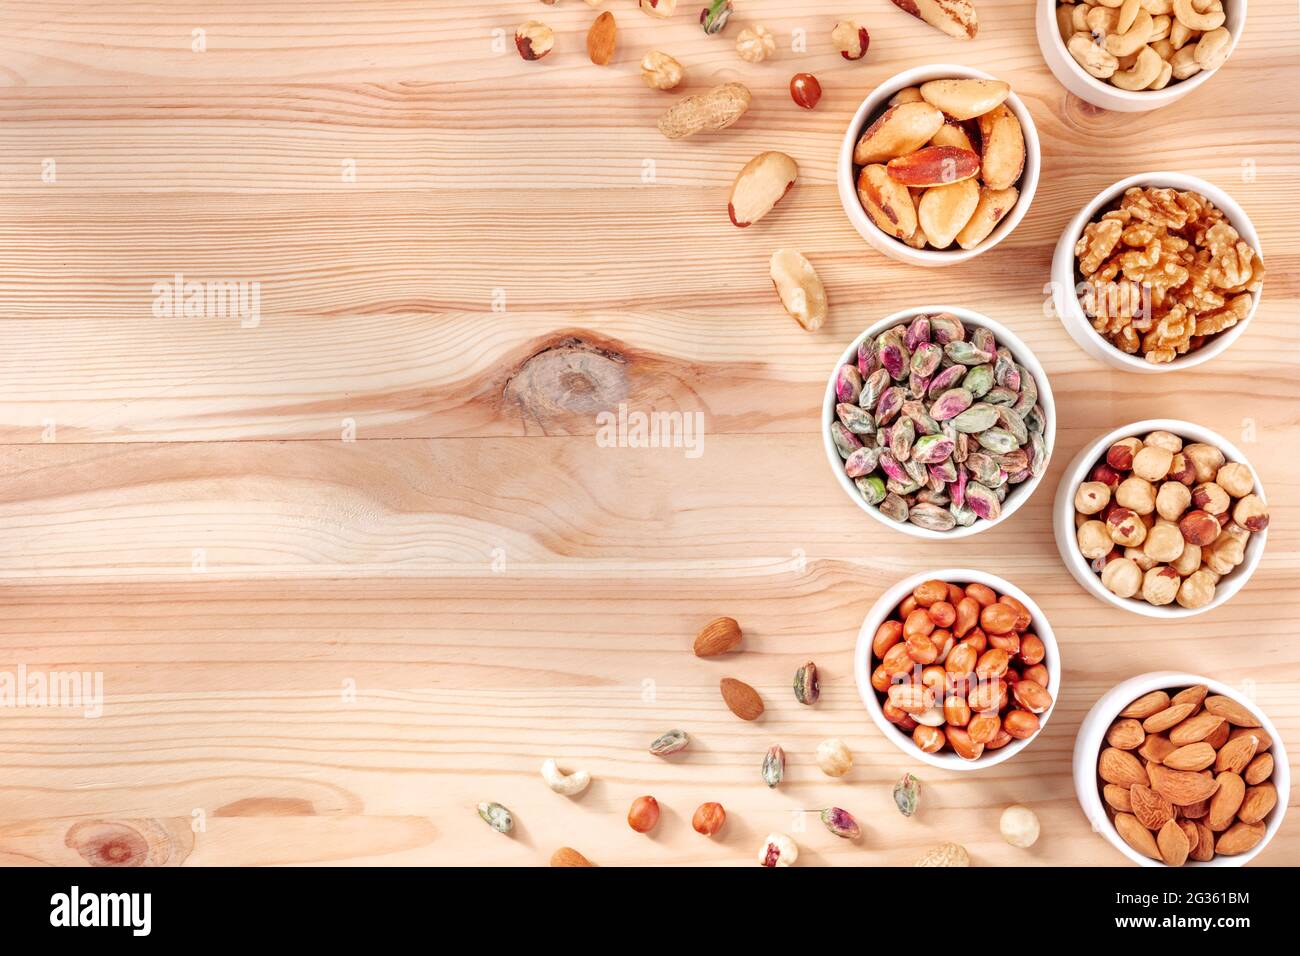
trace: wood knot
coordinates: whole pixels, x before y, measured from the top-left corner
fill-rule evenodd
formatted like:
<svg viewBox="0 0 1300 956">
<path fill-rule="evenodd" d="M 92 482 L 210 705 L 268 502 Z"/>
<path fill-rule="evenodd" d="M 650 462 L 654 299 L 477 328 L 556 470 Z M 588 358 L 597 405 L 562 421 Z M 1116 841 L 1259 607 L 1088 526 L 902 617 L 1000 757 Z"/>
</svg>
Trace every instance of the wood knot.
<svg viewBox="0 0 1300 956">
<path fill-rule="evenodd" d="M 527 425 L 537 425 L 543 433 L 578 431 L 585 432 L 592 430 L 595 415 L 626 401 L 630 390 L 628 358 L 613 343 L 600 344 L 589 333 L 569 333 L 552 340 L 542 348 L 534 350 L 520 362 L 503 386 L 503 400 L 519 408 Z M 585 421 L 575 429 L 565 427 L 579 416 Z"/>
<path fill-rule="evenodd" d="M 193 849 L 194 835 L 184 820 L 133 819 L 118 821 L 95 820 L 78 822 L 67 831 L 64 844 L 76 851 L 88 865 L 96 867 L 138 867 L 179 866 Z"/>
</svg>

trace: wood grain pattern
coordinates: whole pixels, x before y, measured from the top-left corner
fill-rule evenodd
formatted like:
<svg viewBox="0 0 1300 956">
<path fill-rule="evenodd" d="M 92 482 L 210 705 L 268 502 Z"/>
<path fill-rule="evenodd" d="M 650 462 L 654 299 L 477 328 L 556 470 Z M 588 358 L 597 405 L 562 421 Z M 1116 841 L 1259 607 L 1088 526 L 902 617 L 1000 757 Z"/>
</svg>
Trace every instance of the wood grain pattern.
<svg viewBox="0 0 1300 956">
<path fill-rule="evenodd" d="M 1132 674 L 1177 666 L 1247 686 L 1300 753 L 1296 443 L 1300 137 L 1293 120 L 1295 4 L 1254 0 L 1242 43 L 1221 76 L 1159 115 L 1100 113 L 1064 93 L 1040 61 L 1028 2 L 980 0 L 980 38 L 951 41 L 879 0 L 856 13 L 873 33 L 868 59 L 848 65 L 829 48 L 829 27 L 848 11 L 824 0 L 747 2 L 743 14 L 778 34 L 779 56 L 756 67 L 737 59 L 732 36 L 705 38 L 687 8 L 661 23 L 616 0 L 620 52 L 605 70 L 587 62 L 581 40 L 594 13 L 584 3 L 253 0 L 104 5 L 0 2 L 0 604 L 1 670 L 103 672 L 106 703 L 98 719 L 72 709 L 0 708 L 0 862 L 12 864 L 544 864 L 555 846 L 572 843 L 598 863 L 750 864 L 767 831 L 792 832 L 803 864 L 906 865 L 939 840 L 960 840 L 980 864 L 1121 864 L 1075 804 L 1069 759 L 1078 722 L 1100 693 Z M 923 302 L 963 303 L 1010 324 L 1049 369 L 1060 416 L 1053 468 L 1034 498 L 1007 524 L 941 550 L 867 523 L 830 480 L 818 435 L 821 389 L 842 345 L 879 316 Z M 1050 502 L 1063 464 L 1099 431 L 1152 415 L 1193 418 L 1241 444 L 1264 479 L 1275 521 L 1257 576 L 1227 607 L 1165 627 L 1097 605 L 1061 569 L 1050 529 Z M 1108 372 L 1084 356 L 1042 306 L 1052 244 L 1075 209 L 1116 178 L 1158 168 L 1194 173 L 1222 184 L 1254 218 L 1270 271 L 1262 308 L 1242 340 L 1206 368 L 1150 379 Z M 898 577 L 943 565 L 979 566 L 1017 581 L 1053 619 L 1065 664 L 1061 698 L 1044 734 L 1016 760 L 974 775 L 927 770 L 898 751 L 870 725 L 851 678 L 852 643 L 871 602 Z M 1008 78 L 1034 115 L 1044 147 L 1044 179 L 1025 221 L 999 249 L 957 268 L 922 272 L 879 257 L 849 227 L 832 179 L 842 130 L 863 96 L 897 70 L 930 62 L 961 62 Z M 644 88 L 636 64 L 654 46 L 686 64 L 690 91 L 735 78 L 754 89 L 755 108 L 731 131 L 669 144 L 653 123 L 673 97 Z M 739 234 L 725 219 L 725 189 L 744 160 L 769 147 L 797 157 L 802 181 L 772 216 Z M 703 414 L 704 452 L 599 447 L 596 413 L 619 406 Z M 154 283 L 187 277 L 261 283 L 260 320 L 154 317 Z M 780 244 L 801 248 L 827 281 L 829 322 L 810 336 L 783 315 L 767 281 L 767 257 Z M 701 662 L 688 652 L 696 629 L 718 613 L 738 617 L 747 634 L 741 655 Z M 996 818 L 1011 801 L 1035 806 L 1045 835 L 1031 852 L 1001 842 Z M 765 718 L 743 725 L 717 699 L 720 676 L 743 677 L 765 695 Z M 520 61 L 508 33 L 532 16 L 557 28 L 558 48 L 541 64 Z M 536 771 L 550 755 L 597 778 L 577 800 L 551 794 Z M 804 807 L 846 806 L 866 825 L 861 846 L 834 839 Z M 811 754 L 826 736 L 843 736 L 857 757 L 849 778 L 822 777 Z M 923 812 L 905 821 L 890 808 L 889 785 L 906 769 L 924 778 Z M 801 708 L 787 689 L 795 666 L 811 657 L 824 673 L 822 703 Z M 648 839 L 626 828 L 626 806 L 640 793 L 655 793 L 666 816 Z M 827 93 L 815 113 L 795 109 L 784 88 L 795 69 L 817 73 Z M 1300 821 L 1294 810 L 1260 864 L 1300 863 Z M 775 742 L 790 754 L 788 785 L 771 792 L 757 779 L 762 753 Z M 713 841 L 690 832 L 690 813 L 707 799 L 725 804 L 729 823 Z M 651 738 L 675 725 L 693 733 L 692 749 L 666 761 L 644 752 Z M 502 838 L 473 818 L 484 798 L 512 807 L 518 832 Z M 806 30 L 808 53 L 790 52 L 792 31 Z"/>
</svg>

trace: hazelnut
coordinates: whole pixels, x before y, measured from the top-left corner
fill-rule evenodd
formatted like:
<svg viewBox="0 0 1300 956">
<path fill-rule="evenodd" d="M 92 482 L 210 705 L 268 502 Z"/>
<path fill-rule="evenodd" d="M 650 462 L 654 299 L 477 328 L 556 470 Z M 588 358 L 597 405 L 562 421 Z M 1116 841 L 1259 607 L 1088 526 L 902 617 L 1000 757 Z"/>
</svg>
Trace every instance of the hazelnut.
<svg viewBox="0 0 1300 956">
<path fill-rule="evenodd" d="M 1107 525 L 1099 520 L 1089 520 L 1078 529 L 1077 538 L 1081 554 L 1089 560 L 1102 558 L 1110 552 L 1114 545 L 1109 533 Z"/>
<path fill-rule="evenodd" d="M 1132 597 L 1137 594 L 1143 584 L 1143 571 L 1135 561 L 1129 558 L 1119 558 L 1108 563 L 1102 572 L 1101 579 L 1104 586 L 1115 595 L 1125 598 Z"/>
<path fill-rule="evenodd" d="M 1156 446 L 1166 449 L 1172 454 L 1181 451 L 1183 447 L 1183 442 L 1182 438 L 1168 431 L 1158 430 L 1150 433 L 1143 439 L 1143 443 L 1148 446 Z"/>
<path fill-rule="evenodd" d="M 1152 482 L 1162 481 L 1166 476 L 1172 463 L 1173 453 L 1166 448 L 1158 446 L 1145 446 L 1136 453 L 1133 460 L 1133 474 Z"/>
<path fill-rule="evenodd" d="M 1104 461 L 1094 466 L 1089 476 L 1089 481 L 1104 483 L 1112 493 L 1122 480 L 1122 476 Z"/>
<path fill-rule="evenodd" d="M 739 56 L 747 62 L 758 63 L 763 61 L 775 53 L 776 49 L 775 37 L 763 25 L 757 24 L 752 27 L 743 29 L 737 36 L 736 48 Z"/>
<path fill-rule="evenodd" d="M 1183 577 L 1189 576 L 1201 568 L 1202 560 L 1202 547 L 1196 544 L 1185 542 L 1182 554 L 1170 564 Z"/>
<path fill-rule="evenodd" d="M 1178 590 L 1176 598 L 1178 605 L 1187 608 L 1200 608 L 1210 603 L 1214 598 L 1217 580 L 1215 574 L 1208 570 L 1198 570 L 1183 580 Z"/>
<path fill-rule="evenodd" d="M 516 31 L 515 36 L 516 46 L 521 57 L 525 60 L 532 61 L 541 59 L 554 47 L 554 32 L 547 24 L 534 20 L 529 20 L 519 26 Z"/>
<path fill-rule="evenodd" d="M 1195 508 L 1206 511 L 1213 515 L 1220 515 L 1228 512 L 1231 507 L 1231 500 L 1227 492 L 1215 482 L 1207 482 L 1196 485 L 1192 492 L 1191 504 Z"/>
<path fill-rule="evenodd" d="M 650 51 L 643 58 L 640 65 L 643 80 L 651 89 L 671 90 L 678 86 L 684 78 L 684 70 L 680 62 L 673 57 L 661 51 Z"/>
<path fill-rule="evenodd" d="M 1121 483 L 1115 493 L 1115 500 L 1120 506 L 1131 509 L 1140 515 L 1147 515 L 1155 510 L 1155 501 L 1156 495 L 1154 486 L 1144 478 L 1137 476 L 1130 476 Z"/>
<path fill-rule="evenodd" d="M 814 109 L 822 97 L 822 91 L 819 81 L 812 73 L 798 73 L 792 77 L 789 87 L 792 99 L 795 104 L 804 109 Z"/>
<path fill-rule="evenodd" d="M 1182 580 L 1175 570 L 1167 566 L 1157 566 L 1146 572 L 1143 579 L 1142 596 L 1148 603 L 1157 606 L 1166 605 L 1173 602 L 1180 588 Z"/>
<path fill-rule="evenodd" d="M 1248 494 L 1238 502 L 1232 513 L 1233 522 L 1250 532 L 1263 531 L 1269 525 L 1269 513 L 1266 505 L 1262 498 L 1254 494 Z"/>
<path fill-rule="evenodd" d="M 1110 561 L 1120 558 L 1121 554 L 1118 548 L 1114 548 L 1101 558 L 1094 559 L 1089 562 L 1090 569 L 1096 573 L 1100 573 Z"/>
<path fill-rule="evenodd" d="M 1148 533 L 1147 527 L 1138 515 L 1130 509 L 1121 507 L 1109 510 L 1106 521 L 1112 540 L 1117 544 L 1128 547 L 1137 547 L 1143 543 Z"/>
<path fill-rule="evenodd" d="M 1161 517 L 1170 521 L 1177 521 L 1188 508 L 1192 500 L 1192 494 L 1187 486 L 1177 481 L 1165 481 L 1160 486 L 1156 499 L 1156 510 Z"/>
<path fill-rule="evenodd" d="M 1096 481 L 1089 481 L 1081 484 L 1075 492 L 1074 504 L 1077 511 L 1086 515 L 1091 515 L 1102 511 L 1110 502 L 1111 494 L 1110 489 L 1106 484 Z"/>
<path fill-rule="evenodd" d="M 1194 443 L 1184 447 L 1183 452 L 1194 469 L 1196 482 L 1206 482 L 1212 480 L 1226 460 L 1221 450 L 1212 445 L 1201 443 Z"/>
<path fill-rule="evenodd" d="M 1246 538 L 1226 528 L 1212 544 L 1202 547 L 1202 558 L 1205 567 L 1220 575 L 1227 575 L 1244 560 L 1244 550 Z"/>
<path fill-rule="evenodd" d="M 838 22 L 833 29 L 831 35 L 832 44 L 846 60 L 857 60 L 862 58 L 866 53 L 869 46 L 870 38 L 867 29 L 850 20 Z"/>
<path fill-rule="evenodd" d="M 1151 559 L 1159 563 L 1172 562 L 1182 554 L 1185 542 L 1178 526 L 1170 524 L 1159 524 L 1150 529 L 1142 547 L 1143 552 Z"/>
<path fill-rule="evenodd" d="M 1128 471 L 1132 469 L 1134 459 L 1137 453 L 1143 446 L 1141 441 L 1136 438 L 1127 438 L 1114 443 L 1106 453 L 1106 464 L 1119 471 Z"/>
<path fill-rule="evenodd" d="M 1186 542 L 1202 546 L 1212 544 L 1220 534 L 1221 528 L 1217 519 L 1211 514 L 1202 510 L 1193 510 L 1184 515 L 1177 525 Z"/>
<path fill-rule="evenodd" d="M 1158 563 L 1147 555 L 1141 548 L 1126 548 L 1123 554 L 1124 557 L 1134 561 L 1143 572 L 1149 570 Z"/>
<path fill-rule="evenodd" d="M 1250 494 L 1254 487 L 1254 478 L 1249 466 L 1242 463 L 1231 462 L 1222 466 L 1218 471 L 1215 477 L 1215 483 L 1225 490 L 1231 496 L 1241 498 Z"/>
<path fill-rule="evenodd" d="M 1190 486 L 1196 483 L 1196 475 L 1195 470 L 1191 462 L 1183 452 L 1174 454 L 1169 471 L 1166 477 L 1170 480 L 1179 482 L 1185 485 Z"/>
</svg>

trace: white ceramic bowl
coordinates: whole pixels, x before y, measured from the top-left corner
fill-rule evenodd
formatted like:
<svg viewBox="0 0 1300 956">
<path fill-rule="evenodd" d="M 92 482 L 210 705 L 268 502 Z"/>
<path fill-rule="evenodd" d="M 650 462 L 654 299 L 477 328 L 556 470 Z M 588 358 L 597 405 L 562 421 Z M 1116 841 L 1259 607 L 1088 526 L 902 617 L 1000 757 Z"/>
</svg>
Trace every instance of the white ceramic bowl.
<svg viewBox="0 0 1300 956">
<path fill-rule="evenodd" d="M 1104 806 L 1097 770 L 1097 763 L 1107 731 L 1121 710 L 1138 697 L 1155 690 L 1167 690 L 1205 684 L 1212 693 L 1232 698 L 1251 711 L 1271 738 L 1274 769 L 1271 780 L 1278 791 L 1278 803 L 1266 818 L 1267 828 L 1263 839 L 1248 852 L 1234 856 L 1216 856 L 1208 862 L 1189 861 L 1184 865 L 1196 867 L 1241 867 L 1261 852 L 1280 828 L 1289 801 L 1290 769 L 1281 735 L 1265 713 L 1236 689 L 1220 681 L 1196 675 L 1176 672 L 1153 672 L 1130 678 L 1105 693 L 1086 715 L 1077 735 L 1073 755 L 1073 776 L 1077 798 L 1092 827 L 1129 859 L 1142 866 L 1158 867 L 1164 864 L 1137 853 L 1119 836 Z"/>
<path fill-rule="evenodd" d="M 1240 450 L 1217 433 L 1193 423 L 1177 420 L 1153 419 L 1122 426 L 1100 437 L 1080 451 L 1066 468 L 1059 483 L 1053 508 L 1053 529 L 1058 549 L 1067 568 L 1081 586 L 1099 600 L 1119 608 L 1154 618 L 1184 618 L 1207 612 L 1225 603 L 1245 585 L 1260 562 L 1264 551 L 1268 528 L 1251 534 L 1246 546 L 1243 563 L 1218 582 L 1213 600 L 1203 607 L 1191 609 L 1175 604 L 1155 606 L 1136 598 L 1121 598 L 1107 589 L 1079 550 L 1074 525 L 1074 492 L 1114 442 L 1127 437 L 1142 437 L 1153 431 L 1164 430 L 1180 436 L 1187 442 L 1202 442 L 1218 446 L 1229 460 L 1246 464 L 1255 476 L 1255 494 L 1265 498 L 1258 475 Z"/>
<path fill-rule="evenodd" d="M 1017 511 L 1037 487 L 1046 471 L 1031 477 L 1010 491 L 996 520 L 979 519 L 969 527 L 958 526 L 947 532 L 924 529 L 908 522 L 897 522 L 880 513 L 878 507 L 868 504 L 844 471 L 844 463 L 830 435 L 829 426 L 835 419 L 837 371 L 842 365 L 856 363 L 857 351 L 862 341 L 921 314 L 952 313 L 969 327 L 984 327 L 992 331 L 999 343 L 1007 347 L 1018 362 L 1034 376 L 1039 392 L 1039 404 L 1043 410 L 1045 421 L 1044 439 L 1049 463 L 1053 452 L 1056 429 L 1056 409 L 1047 373 L 1027 346 L 1004 326 L 981 314 L 962 307 L 949 305 L 928 305 L 899 311 L 875 323 L 858 336 L 842 353 L 831 370 L 823 400 L 822 437 L 828 461 L 839 485 L 853 502 L 866 513 L 889 528 L 918 538 L 948 540 L 975 535 L 1004 521 Z"/>
<path fill-rule="evenodd" d="M 1093 328 L 1076 295 L 1077 277 L 1074 248 L 1086 225 L 1119 201 L 1125 190 L 1133 186 L 1169 188 L 1200 193 L 1222 210 L 1244 240 L 1263 256 L 1258 235 L 1252 223 L 1240 206 L 1226 193 L 1210 183 L 1192 176 L 1169 172 L 1151 172 L 1129 177 L 1102 191 L 1070 221 L 1057 244 L 1052 261 L 1052 291 L 1055 310 L 1069 335 L 1090 356 L 1118 370 L 1142 373 L 1164 373 L 1192 367 L 1208 361 L 1226 350 L 1243 332 L 1257 311 L 1262 292 L 1254 294 L 1252 307 L 1247 317 L 1225 331 L 1212 337 L 1201 348 L 1162 364 L 1149 363 L 1142 355 L 1129 355 L 1114 346 Z"/>
<path fill-rule="evenodd" d="M 1183 81 L 1172 80 L 1163 90 L 1127 91 L 1092 76 L 1077 63 L 1062 40 L 1056 19 L 1057 0 L 1037 0 L 1036 29 L 1038 43 L 1046 64 L 1059 82 L 1070 92 L 1094 106 L 1118 112 L 1139 112 L 1157 109 L 1177 101 L 1208 81 L 1218 70 L 1202 71 Z M 1229 57 L 1239 41 L 1246 20 L 1246 0 L 1223 0 L 1226 18 L 1224 25 L 1231 34 Z"/>
<path fill-rule="evenodd" d="M 853 152 L 858 139 L 865 128 L 887 108 L 887 101 L 900 90 L 935 79 L 956 78 L 997 79 L 990 74 L 964 66 L 949 64 L 938 64 L 910 69 L 897 74 L 878 86 L 861 104 L 846 130 L 841 146 L 837 169 L 837 182 L 841 203 L 852 225 L 868 243 L 887 256 L 903 262 L 924 266 L 943 266 L 965 261 L 994 247 L 1008 235 L 1024 217 L 1034 196 L 1038 182 L 1041 162 L 1041 148 L 1032 116 L 1013 90 L 1004 101 L 1020 122 L 1025 140 L 1026 155 L 1024 167 L 1018 186 L 1020 194 L 1016 204 L 983 242 L 969 251 L 953 246 L 946 250 L 916 249 L 882 232 L 868 217 L 857 194 Z"/>
<path fill-rule="evenodd" d="M 1039 636 L 1046 648 L 1043 663 L 1049 670 L 1049 690 L 1054 704 L 1040 716 L 1040 733 L 1047 723 L 1059 698 L 1061 667 L 1058 645 L 1046 616 L 1040 607 L 1024 592 L 1000 577 L 972 569 L 948 568 L 913 575 L 892 586 L 877 600 L 866 617 L 860 630 L 854 654 L 854 673 L 860 696 L 873 720 L 884 735 L 904 753 L 932 766 L 947 770 L 970 771 L 994 766 L 1009 759 L 1029 745 L 1038 736 L 1012 742 L 973 761 L 964 759 L 947 749 L 934 754 L 923 753 L 913 742 L 910 735 L 887 720 L 883 713 L 877 693 L 870 683 L 872 670 L 872 641 L 877 629 L 916 586 L 927 580 L 936 579 L 958 584 L 981 583 L 991 588 L 1000 595 L 1006 594 L 1018 599 L 1033 617 L 1033 632 Z"/>
</svg>

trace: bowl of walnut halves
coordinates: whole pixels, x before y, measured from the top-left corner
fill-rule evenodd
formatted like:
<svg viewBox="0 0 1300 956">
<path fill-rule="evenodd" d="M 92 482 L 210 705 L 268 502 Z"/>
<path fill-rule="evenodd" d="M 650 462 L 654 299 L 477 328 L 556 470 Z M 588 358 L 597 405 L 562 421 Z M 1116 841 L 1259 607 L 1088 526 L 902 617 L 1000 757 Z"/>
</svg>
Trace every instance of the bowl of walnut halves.
<svg viewBox="0 0 1300 956">
<path fill-rule="evenodd" d="M 1056 311 L 1068 333 L 1087 354 L 1116 369 L 1144 373 L 1172 371 L 1201 364 L 1222 353 L 1240 336 L 1258 307 L 1265 271 L 1258 236 L 1246 213 L 1223 190 L 1201 179 L 1171 172 L 1153 172 L 1130 177 L 1101 192 L 1074 217 L 1057 243 L 1052 264 L 1052 292 Z"/>
</svg>

